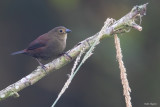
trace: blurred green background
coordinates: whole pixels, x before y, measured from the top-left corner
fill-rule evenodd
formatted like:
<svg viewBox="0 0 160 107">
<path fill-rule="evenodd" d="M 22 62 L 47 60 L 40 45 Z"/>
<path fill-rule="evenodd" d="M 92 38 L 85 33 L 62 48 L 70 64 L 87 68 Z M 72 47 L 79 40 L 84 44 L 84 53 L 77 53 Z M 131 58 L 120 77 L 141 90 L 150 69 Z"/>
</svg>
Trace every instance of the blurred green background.
<svg viewBox="0 0 160 107">
<path fill-rule="evenodd" d="M 24 55 L 10 56 L 10 53 L 23 49 L 33 40 L 38 36 L 48 31 L 57 26 L 62 25 L 72 30 L 68 37 L 66 51 L 71 48 L 77 43 L 86 38 L 93 35 L 99 31 L 103 25 L 104 21 L 109 17 L 119 19 L 131 10 L 134 5 L 139 5 L 148 2 L 147 15 L 143 18 L 142 25 L 143 29 L 142 32 L 132 30 L 128 33 L 119 36 L 121 40 L 121 44 L 124 62 L 127 70 L 128 78 L 132 90 L 131 94 L 133 107 L 143 107 L 147 106 L 146 103 L 154 103 L 156 107 L 160 107 L 160 33 L 160 23 L 158 22 L 160 18 L 160 1 L 156 0 L 1 0 L 0 3 L 0 90 L 17 81 L 28 74 L 36 68 L 38 64 L 33 58 Z M 120 78 L 118 64 L 116 60 L 114 42 L 113 36 L 104 40 L 97 46 L 93 54 L 82 67 L 67 90 L 57 104 L 56 107 L 125 107 L 125 103 L 123 95 L 123 91 Z M 70 73 L 73 63 L 70 63 L 61 69 L 52 73 L 34 85 L 25 89 L 19 93 L 20 97 L 16 99 L 14 97 L 0 102 L 0 107 L 50 107 L 54 101 L 67 79 L 67 74 Z"/>
</svg>

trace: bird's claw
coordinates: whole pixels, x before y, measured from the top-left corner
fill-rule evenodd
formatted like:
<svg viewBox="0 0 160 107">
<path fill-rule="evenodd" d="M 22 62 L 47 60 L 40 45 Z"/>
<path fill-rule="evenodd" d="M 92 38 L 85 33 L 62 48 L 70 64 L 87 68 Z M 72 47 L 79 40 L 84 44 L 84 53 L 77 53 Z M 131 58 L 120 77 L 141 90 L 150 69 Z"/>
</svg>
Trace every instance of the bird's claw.
<svg viewBox="0 0 160 107">
<path fill-rule="evenodd" d="M 66 52 L 58 55 L 66 55 L 71 61 L 72 59 L 73 58 L 69 55 L 68 54 L 68 53 L 67 54 Z"/>
<path fill-rule="evenodd" d="M 48 69 L 42 64 L 37 68 L 41 67 L 39 68 L 41 69 L 46 73 L 48 72 L 46 70 Z"/>
<path fill-rule="evenodd" d="M 72 60 L 72 58 L 69 54 L 68 56 L 68 53 L 63 53 L 68 57 L 69 57 L 70 60 Z"/>
<path fill-rule="evenodd" d="M 43 65 L 41 65 L 42 69 L 46 70 L 46 67 Z"/>
</svg>

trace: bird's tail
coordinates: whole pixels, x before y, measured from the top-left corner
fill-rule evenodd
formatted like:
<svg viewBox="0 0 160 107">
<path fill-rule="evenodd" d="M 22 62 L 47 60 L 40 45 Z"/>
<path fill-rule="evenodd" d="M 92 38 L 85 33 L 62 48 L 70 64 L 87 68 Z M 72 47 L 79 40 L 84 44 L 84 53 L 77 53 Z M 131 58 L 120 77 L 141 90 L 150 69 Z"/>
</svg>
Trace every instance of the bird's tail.
<svg viewBox="0 0 160 107">
<path fill-rule="evenodd" d="M 25 52 L 25 50 L 20 50 L 22 51 L 19 51 L 11 53 L 11 55 L 24 54 Z"/>
</svg>

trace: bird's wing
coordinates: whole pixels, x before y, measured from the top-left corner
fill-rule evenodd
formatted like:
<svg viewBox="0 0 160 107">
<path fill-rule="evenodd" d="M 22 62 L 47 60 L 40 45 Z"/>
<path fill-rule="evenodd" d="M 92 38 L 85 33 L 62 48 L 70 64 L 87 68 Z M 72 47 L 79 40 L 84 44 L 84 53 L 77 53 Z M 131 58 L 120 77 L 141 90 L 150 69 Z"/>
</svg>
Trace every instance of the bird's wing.
<svg viewBox="0 0 160 107">
<path fill-rule="evenodd" d="M 31 45 L 26 49 L 31 50 L 32 50 L 43 47 L 46 45 L 42 43 L 35 43 Z"/>
<path fill-rule="evenodd" d="M 45 36 L 45 34 L 41 36 L 36 39 L 32 42 L 31 42 L 27 48 L 27 50 L 32 50 L 37 49 L 43 47 L 45 47 L 47 42 L 50 40 Z"/>
</svg>

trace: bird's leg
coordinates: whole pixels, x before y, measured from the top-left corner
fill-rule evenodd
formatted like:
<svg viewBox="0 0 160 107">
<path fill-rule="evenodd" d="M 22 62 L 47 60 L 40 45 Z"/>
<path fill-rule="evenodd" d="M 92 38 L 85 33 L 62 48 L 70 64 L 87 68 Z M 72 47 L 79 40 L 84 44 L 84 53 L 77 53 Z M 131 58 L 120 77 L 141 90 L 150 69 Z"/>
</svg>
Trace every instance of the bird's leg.
<svg viewBox="0 0 160 107">
<path fill-rule="evenodd" d="M 59 56 L 63 55 L 67 55 L 65 56 L 69 57 L 70 60 L 72 60 L 72 57 L 70 55 L 69 56 L 67 52 L 65 52 L 60 54 L 59 55 Z"/>
<path fill-rule="evenodd" d="M 44 71 L 46 71 L 46 67 L 42 64 L 38 58 L 35 58 Z"/>
</svg>

